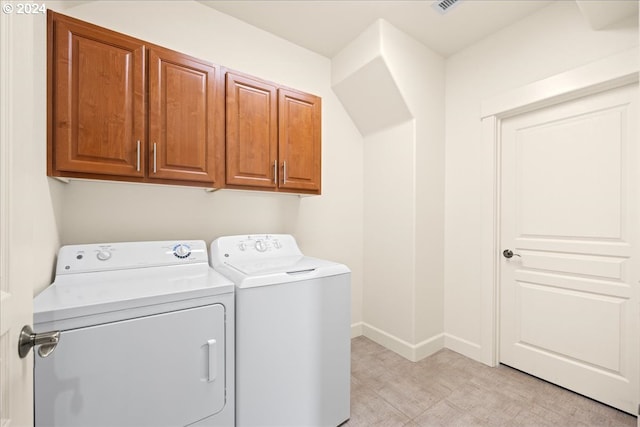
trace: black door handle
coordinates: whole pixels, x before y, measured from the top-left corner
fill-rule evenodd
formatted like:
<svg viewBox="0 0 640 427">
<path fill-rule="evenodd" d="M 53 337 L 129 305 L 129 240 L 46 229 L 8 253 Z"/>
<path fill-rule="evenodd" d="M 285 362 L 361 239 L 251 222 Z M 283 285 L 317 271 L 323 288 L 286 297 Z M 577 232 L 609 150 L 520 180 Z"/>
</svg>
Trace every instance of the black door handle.
<svg viewBox="0 0 640 427">
<path fill-rule="evenodd" d="M 513 258 L 511 257 L 515 256 L 521 257 L 522 256 L 518 254 L 513 252 L 509 249 L 505 249 L 502 254 L 503 254 L 504 257 L 508 259 Z"/>
</svg>

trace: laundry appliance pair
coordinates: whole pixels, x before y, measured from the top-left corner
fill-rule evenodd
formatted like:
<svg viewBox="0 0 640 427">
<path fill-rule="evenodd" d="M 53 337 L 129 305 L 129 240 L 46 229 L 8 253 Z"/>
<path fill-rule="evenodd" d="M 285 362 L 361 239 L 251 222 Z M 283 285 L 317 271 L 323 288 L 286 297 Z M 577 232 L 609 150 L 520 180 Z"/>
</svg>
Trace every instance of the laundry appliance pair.
<svg viewBox="0 0 640 427">
<path fill-rule="evenodd" d="M 64 246 L 59 252 L 54 283 L 34 299 L 34 328 L 37 333 L 60 332 L 57 344 L 41 346 L 35 359 L 35 426 L 300 426 L 335 426 L 349 419 L 350 339 L 350 272 L 344 265 L 304 256 L 291 235 L 249 235 L 220 237 L 212 243 L 209 255 L 204 241 L 136 242 Z"/>
</svg>

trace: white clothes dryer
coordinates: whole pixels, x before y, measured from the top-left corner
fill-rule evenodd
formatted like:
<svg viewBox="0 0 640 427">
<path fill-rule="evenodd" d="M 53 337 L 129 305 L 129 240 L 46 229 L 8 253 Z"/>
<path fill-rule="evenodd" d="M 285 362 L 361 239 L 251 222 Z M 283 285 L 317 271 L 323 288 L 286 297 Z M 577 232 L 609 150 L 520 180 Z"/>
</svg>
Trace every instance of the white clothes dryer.
<svg viewBox="0 0 640 427">
<path fill-rule="evenodd" d="M 34 330 L 40 333 L 53 330 L 61 331 L 58 344 L 51 354 L 34 355 L 35 426 L 196 426 L 234 426 L 234 285 L 208 266 L 207 245 L 202 241 L 161 241 L 63 246 L 58 253 L 55 282 L 34 298 Z"/>
<path fill-rule="evenodd" d="M 249 235 L 220 237 L 212 243 L 210 252 L 211 266 L 235 282 L 236 288 L 236 426 L 336 426 L 348 420 L 350 413 L 350 270 L 344 265 L 303 255 L 292 235 Z"/>
</svg>

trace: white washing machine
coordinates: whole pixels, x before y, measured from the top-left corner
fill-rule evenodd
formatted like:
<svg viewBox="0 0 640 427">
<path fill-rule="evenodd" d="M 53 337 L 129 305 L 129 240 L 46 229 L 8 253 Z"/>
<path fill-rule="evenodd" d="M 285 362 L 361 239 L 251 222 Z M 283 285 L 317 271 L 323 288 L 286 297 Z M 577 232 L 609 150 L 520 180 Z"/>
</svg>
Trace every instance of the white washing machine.
<svg viewBox="0 0 640 427">
<path fill-rule="evenodd" d="M 338 426 L 350 417 L 350 270 L 341 264 L 304 256 L 291 235 L 244 235 L 223 237 L 212 242 L 210 254 L 212 267 L 236 283 L 236 426 Z"/>
<path fill-rule="evenodd" d="M 164 241 L 63 246 L 58 253 L 55 282 L 34 298 L 34 330 L 39 333 L 55 330 L 61 331 L 59 341 L 52 353 L 44 345 L 34 359 L 35 426 L 44 426 L 218 426 L 234 426 L 234 285 L 208 266 L 207 245 L 202 241 L 169 242 Z"/>
</svg>

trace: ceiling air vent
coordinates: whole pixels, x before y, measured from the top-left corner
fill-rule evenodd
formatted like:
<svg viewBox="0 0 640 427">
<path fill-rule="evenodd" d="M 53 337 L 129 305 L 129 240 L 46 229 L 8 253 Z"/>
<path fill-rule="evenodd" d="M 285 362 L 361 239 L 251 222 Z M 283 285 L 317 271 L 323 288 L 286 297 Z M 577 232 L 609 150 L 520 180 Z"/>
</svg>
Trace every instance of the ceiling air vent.
<svg viewBox="0 0 640 427">
<path fill-rule="evenodd" d="M 458 3 L 462 0 L 440 0 L 442 1 L 437 1 L 432 4 L 432 7 L 439 12 L 439 13 L 444 15 L 446 13 L 451 9 Z"/>
</svg>

